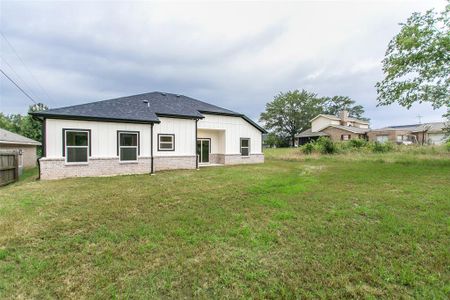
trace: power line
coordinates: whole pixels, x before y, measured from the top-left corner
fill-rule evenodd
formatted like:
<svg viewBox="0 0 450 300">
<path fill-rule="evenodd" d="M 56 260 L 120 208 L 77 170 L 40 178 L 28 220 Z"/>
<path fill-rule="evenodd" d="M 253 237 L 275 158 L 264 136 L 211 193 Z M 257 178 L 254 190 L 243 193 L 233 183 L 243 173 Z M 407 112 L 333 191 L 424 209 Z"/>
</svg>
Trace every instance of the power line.
<svg viewBox="0 0 450 300">
<path fill-rule="evenodd" d="M 38 98 L 31 88 L 26 82 L 14 69 L 6 60 L 5 58 L 0 55 L 0 59 L 4 60 L 3 61 L 16 76 L 29 91 L 29 92 L 34 98 Z"/>
<path fill-rule="evenodd" d="M 0 72 L 4 74 L 3 75 L 13 83 L 22 93 L 26 96 L 35 104 L 37 104 L 37 102 L 27 93 L 11 78 L 1 69 L 0 68 Z"/>
<path fill-rule="evenodd" d="M 34 75 L 25 63 L 23 59 L 21 58 L 16 50 L 9 40 L 6 37 L 3 32 L 0 32 L 0 33 L 5 40 L 18 58 L 27 70 L 39 87 L 49 99 L 53 101 L 47 92 L 40 83 L 39 81 Z"/>
</svg>

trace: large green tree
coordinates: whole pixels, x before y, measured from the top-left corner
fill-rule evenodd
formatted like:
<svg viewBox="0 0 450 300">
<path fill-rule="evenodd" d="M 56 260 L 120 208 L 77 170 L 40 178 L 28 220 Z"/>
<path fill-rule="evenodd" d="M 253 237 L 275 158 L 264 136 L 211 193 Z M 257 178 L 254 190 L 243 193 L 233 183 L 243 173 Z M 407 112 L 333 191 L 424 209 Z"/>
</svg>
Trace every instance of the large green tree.
<svg viewBox="0 0 450 300">
<path fill-rule="evenodd" d="M 324 98 L 323 113 L 329 114 L 333 115 L 338 116 L 340 111 L 344 110 L 348 111 L 350 116 L 355 118 L 368 120 L 363 116 L 364 112 L 364 109 L 362 105 L 356 105 L 355 101 L 349 97 L 345 96 L 334 96 L 332 97 L 328 97 Z"/>
<path fill-rule="evenodd" d="M 263 122 L 266 128 L 273 131 L 280 136 L 289 136 L 293 146 L 296 134 L 310 127 L 310 121 L 313 117 L 322 112 L 322 106 L 324 102 L 324 98 L 319 98 L 317 94 L 305 91 L 294 90 L 284 93 L 280 93 L 270 102 L 266 104 L 266 111 L 260 114 L 260 122 Z"/>
<path fill-rule="evenodd" d="M 428 102 L 435 108 L 450 107 L 450 21 L 449 17 L 450 3 L 446 7 L 441 13 L 432 10 L 422 13 L 413 13 L 402 26 L 400 32 L 389 43 L 383 63 L 384 79 L 376 84 L 379 104 L 384 105 L 396 103 L 408 108 L 414 103 Z"/>
<path fill-rule="evenodd" d="M 38 141 L 41 141 L 42 137 L 42 125 L 40 121 L 33 117 L 29 115 L 21 116 L 23 115 L 17 114 L 5 115 L 2 113 L 0 113 L 0 127 Z M 47 106 L 41 103 L 40 103 L 29 106 L 28 112 L 33 112 L 45 110 L 47 109 Z"/>
</svg>

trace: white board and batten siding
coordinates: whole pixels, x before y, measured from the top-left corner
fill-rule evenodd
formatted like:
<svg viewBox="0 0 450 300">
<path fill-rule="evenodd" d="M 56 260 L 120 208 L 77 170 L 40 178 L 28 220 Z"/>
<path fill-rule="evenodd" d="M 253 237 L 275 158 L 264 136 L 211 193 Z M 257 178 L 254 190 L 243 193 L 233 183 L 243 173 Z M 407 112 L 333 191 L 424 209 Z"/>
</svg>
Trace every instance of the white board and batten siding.
<svg viewBox="0 0 450 300">
<path fill-rule="evenodd" d="M 240 154 L 240 138 L 250 138 L 251 146 L 251 154 L 262 154 L 262 135 L 260 131 L 241 117 L 237 117 L 217 115 L 204 114 L 205 118 L 198 121 L 198 129 L 220 130 L 225 132 L 225 154 Z"/>
<path fill-rule="evenodd" d="M 195 129 L 195 125 L 196 121 L 192 119 L 185 119 L 173 118 L 159 117 L 160 123 L 154 125 L 153 133 L 154 137 L 154 156 L 191 156 L 195 155 L 196 151 Z M 169 134 L 175 136 L 175 151 L 158 151 L 158 134 Z"/>
<path fill-rule="evenodd" d="M 151 128 L 150 124 L 119 123 L 113 122 L 86 121 L 76 120 L 46 119 L 46 157 L 51 158 L 62 158 L 63 139 L 62 136 L 63 129 L 82 129 L 91 130 L 91 149 L 92 153 L 91 157 L 96 158 L 108 158 L 117 157 L 117 131 L 139 131 L 140 156 L 145 157 L 150 157 L 150 146 L 151 142 L 150 138 L 151 132 Z"/>
<path fill-rule="evenodd" d="M 202 139 L 210 139 L 211 141 L 210 150 L 212 154 L 225 154 L 225 132 L 224 130 L 220 130 L 214 129 L 215 130 L 205 129 L 198 129 L 197 136 L 197 138 Z"/>
<path fill-rule="evenodd" d="M 91 130 L 91 149 L 93 158 L 110 158 L 117 157 L 117 131 L 139 131 L 140 157 L 147 157 L 151 155 L 150 146 L 151 124 L 143 124 L 93 121 L 53 119 L 46 119 L 46 158 L 62 158 L 63 140 L 62 135 L 63 129 L 78 129 Z M 240 154 L 240 138 L 251 138 L 251 154 L 262 154 L 262 133 L 252 125 L 240 117 L 213 115 L 205 115 L 205 118 L 198 121 L 198 127 L 199 137 L 206 137 L 211 136 L 216 143 L 212 145 L 214 152 L 226 154 Z M 161 124 L 154 124 L 153 133 L 153 156 L 191 156 L 196 154 L 195 127 L 196 121 L 191 119 L 168 118 L 160 117 Z M 175 151 L 158 151 L 158 134 L 170 134 L 175 136 Z"/>
</svg>

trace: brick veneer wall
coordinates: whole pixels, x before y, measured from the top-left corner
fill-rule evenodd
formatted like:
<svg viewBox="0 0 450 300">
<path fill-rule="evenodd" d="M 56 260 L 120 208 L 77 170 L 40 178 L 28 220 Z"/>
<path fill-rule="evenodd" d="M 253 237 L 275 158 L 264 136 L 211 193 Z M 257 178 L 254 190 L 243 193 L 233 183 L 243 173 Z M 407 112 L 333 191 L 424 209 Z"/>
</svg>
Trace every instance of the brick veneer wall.
<svg viewBox="0 0 450 300">
<path fill-rule="evenodd" d="M 69 177 L 103 176 L 131 174 L 141 174 L 150 173 L 151 169 L 151 157 L 140 157 L 137 163 L 133 162 L 126 163 L 120 162 L 118 158 L 90 158 L 88 164 L 66 164 L 64 159 L 40 158 L 40 175 L 42 180 L 55 179 L 59 179 Z"/>
<path fill-rule="evenodd" d="M 196 156 L 157 156 L 158 157 L 154 157 L 154 167 L 155 171 L 165 170 L 180 169 L 195 169 L 196 167 Z"/>
<path fill-rule="evenodd" d="M 88 164 L 66 164 L 65 159 L 61 158 L 40 158 L 40 175 L 42 180 L 58 179 L 70 177 L 103 176 L 107 176 L 131 174 L 143 174 L 150 173 L 151 169 L 151 157 L 140 157 L 138 162 L 120 162 L 118 158 L 90 158 Z M 196 156 L 165 156 L 163 157 L 154 157 L 154 171 L 181 169 L 196 169 Z M 229 165 L 238 164 L 251 164 L 264 162 L 264 154 L 253 154 L 248 157 L 243 157 L 239 154 L 233 155 L 211 154 L 210 159 L 212 163 L 217 163 Z"/>
<path fill-rule="evenodd" d="M 210 154 L 209 159 L 210 159 L 210 163 L 217 164 L 225 164 L 225 155 L 221 154 Z"/>
<path fill-rule="evenodd" d="M 365 135 L 363 134 L 353 133 L 351 132 L 336 128 L 332 127 L 329 127 L 321 131 L 329 135 L 330 139 L 333 141 L 341 141 L 341 135 L 350 135 L 350 139 L 358 139 L 360 135 Z"/>
<path fill-rule="evenodd" d="M 262 154 L 252 154 L 248 157 L 244 157 L 239 154 L 235 154 L 233 155 L 224 155 L 224 164 L 226 165 L 241 164 L 247 164 L 264 163 L 264 155 Z"/>
</svg>

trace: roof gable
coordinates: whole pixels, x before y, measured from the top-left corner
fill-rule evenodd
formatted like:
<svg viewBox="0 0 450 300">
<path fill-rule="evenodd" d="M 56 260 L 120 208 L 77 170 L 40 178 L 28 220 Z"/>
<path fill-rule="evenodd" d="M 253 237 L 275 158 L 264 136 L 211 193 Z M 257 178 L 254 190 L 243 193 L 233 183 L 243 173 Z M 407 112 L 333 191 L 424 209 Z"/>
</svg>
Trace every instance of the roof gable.
<svg viewBox="0 0 450 300">
<path fill-rule="evenodd" d="M 323 117 L 332 120 L 340 121 L 341 120 L 340 118 L 333 115 L 327 114 L 320 114 L 318 115 L 309 121 L 311 122 L 315 120 L 320 117 Z M 369 124 L 369 122 L 362 120 L 351 117 L 349 117 L 345 120 L 352 122 L 363 124 Z"/>
<path fill-rule="evenodd" d="M 31 145 L 37 145 L 35 146 L 41 145 L 41 143 L 21 135 L 14 133 L 2 128 L 0 128 L 0 143 L 12 144 Z"/>
<path fill-rule="evenodd" d="M 33 115 L 48 118 L 79 119 L 94 120 L 117 121 L 143 123 L 160 123 L 158 116 L 167 116 L 185 118 L 199 119 L 204 118 L 203 113 L 219 114 L 233 116 L 241 117 L 261 131 L 265 133 L 264 129 L 247 117 L 242 114 L 220 107 L 192 98 L 182 95 L 160 92 L 150 92 L 141 94 L 71 106 L 30 113 Z"/>
</svg>

